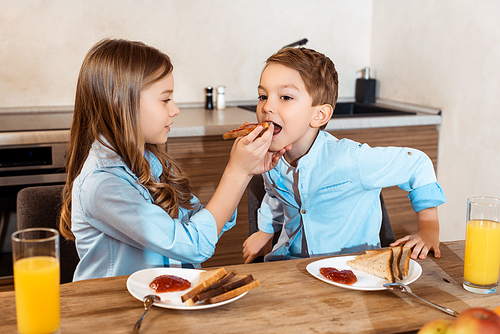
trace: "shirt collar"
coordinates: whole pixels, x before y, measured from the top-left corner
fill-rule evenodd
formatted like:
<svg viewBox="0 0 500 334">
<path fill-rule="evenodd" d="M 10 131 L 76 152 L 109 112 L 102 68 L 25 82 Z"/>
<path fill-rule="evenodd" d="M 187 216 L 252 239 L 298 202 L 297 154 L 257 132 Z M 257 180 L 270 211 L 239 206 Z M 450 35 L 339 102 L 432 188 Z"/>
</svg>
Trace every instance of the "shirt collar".
<svg viewBox="0 0 500 334">
<path fill-rule="evenodd" d="M 311 162 L 316 164 L 316 155 L 320 153 L 322 147 L 327 140 L 330 135 L 324 132 L 325 131 L 320 130 L 308 152 L 298 160 L 296 170 L 299 171 L 303 167 L 308 166 Z M 275 168 L 268 172 L 272 178 L 281 177 L 280 167 L 281 168 L 280 164 L 289 165 L 284 156 L 282 156 L 280 160 L 279 165 Z"/>
<path fill-rule="evenodd" d="M 107 146 L 104 145 L 99 140 L 95 140 L 92 146 L 90 153 L 96 156 L 98 165 L 101 167 L 122 167 L 126 169 L 132 176 L 133 174 L 120 156 L 109 147 L 109 142 L 105 138 L 101 137 L 101 139 Z M 144 151 L 144 156 L 149 163 L 151 170 L 151 174 L 155 177 L 157 181 L 160 179 L 161 174 L 163 170 L 163 166 L 156 156 L 149 151 Z"/>
<path fill-rule="evenodd" d="M 309 165 L 311 161 L 315 162 L 317 154 L 320 154 L 322 147 L 327 140 L 328 136 L 328 134 L 320 129 L 315 139 L 308 152 L 298 160 L 297 165 L 297 169 L 299 169 L 303 166 L 305 166 Z"/>
</svg>

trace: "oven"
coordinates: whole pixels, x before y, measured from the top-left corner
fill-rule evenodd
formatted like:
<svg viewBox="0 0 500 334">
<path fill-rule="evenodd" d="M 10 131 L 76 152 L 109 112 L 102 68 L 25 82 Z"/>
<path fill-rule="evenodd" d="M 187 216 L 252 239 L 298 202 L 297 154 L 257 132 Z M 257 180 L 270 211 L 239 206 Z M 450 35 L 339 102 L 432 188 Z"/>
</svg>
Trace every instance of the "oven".
<svg viewBox="0 0 500 334">
<path fill-rule="evenodd" d="M 16 214 L 16 201 L 17 193 L 23 188 L 32 186 L 64 184 L 66 179 L 66 175 L 64 167 L 73 113 L 72 107 L 12 108 L 0 108 L 0 251 L 0 276 L 12 276 L 12 260 L 10 236 L 17 229 Z"/>
</svg>

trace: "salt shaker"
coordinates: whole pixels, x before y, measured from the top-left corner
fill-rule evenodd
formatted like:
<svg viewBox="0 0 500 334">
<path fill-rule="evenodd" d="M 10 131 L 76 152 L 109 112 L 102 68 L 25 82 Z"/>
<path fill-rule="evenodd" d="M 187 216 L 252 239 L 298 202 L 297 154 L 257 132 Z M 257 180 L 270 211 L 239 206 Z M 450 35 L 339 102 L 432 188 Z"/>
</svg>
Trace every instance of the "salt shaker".
<svg viewBox="0 0 500 334">
<path fill-rule="evenodd" d="M 223 85 L 217 87 L 217 109 L 224 109 L 226 108 L 225 91 L 225 86 L 221 86 Z"/>
<path fill-rule="evenodd" d="M 213 89 L 211 86 L 209 86 L 205 88 L 206 94 L 205 109 L 209 110 L 213 110 Z"/>
</svg>

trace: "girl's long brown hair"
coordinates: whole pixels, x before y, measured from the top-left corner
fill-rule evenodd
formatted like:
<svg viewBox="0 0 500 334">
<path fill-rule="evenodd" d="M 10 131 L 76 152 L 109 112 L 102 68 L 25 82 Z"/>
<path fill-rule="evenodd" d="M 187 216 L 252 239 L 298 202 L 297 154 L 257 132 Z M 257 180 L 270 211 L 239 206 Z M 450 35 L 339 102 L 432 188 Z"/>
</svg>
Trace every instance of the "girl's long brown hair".
<svg viewBox="0 0 500 334">
<path fill-rule="evenodd" d="M 143 138 L 139 112 L 141 91 L 149 87 L 159 80 L 172 73 L 173 67 L 168 56 L 156 49 L 139 42 L 123 40 L 105 39 L 93 46 L 84 59 L 77 83 L 74 113 L 66 162 L 67 181 L 63 191 L 63 204 L 60 221 L 60 229 L 62 236 L 72 240 L 76 239 L 71 230 L 71 210 L 73 182 L 79 174 L 88 155 L 93 142 L 97 140 L 120 156 L 133 173 L 138 177 L 139 182 L 148 189 L 154 200 L 154 204 L 159 206 L 174 218 L 178 217 L 179 207 L 191 209 L 192 190 L 187 177 L 160 146 L 145 143 Z M 145 149 L 153 154 L 162 162 L 163 170 L 159 182 L 151 177 L 150 165 L 144 156 Z"/>
</svg>

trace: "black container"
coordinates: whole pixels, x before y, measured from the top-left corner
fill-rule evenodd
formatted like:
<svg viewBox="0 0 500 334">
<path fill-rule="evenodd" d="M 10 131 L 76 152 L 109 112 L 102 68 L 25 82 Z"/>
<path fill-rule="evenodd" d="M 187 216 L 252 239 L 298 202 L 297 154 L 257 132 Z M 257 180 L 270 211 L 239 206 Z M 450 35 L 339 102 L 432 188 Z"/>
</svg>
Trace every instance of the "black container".
<svg viewBox="0 0 500 334">
<path fill-rule="evenodd" d="M 206 94 L 205 109 L 208 110 L 213 110 L 213 88 L 210 86 L 209 86 L 205 88 Z"/>
<path fill-rule="evenodd" d="M 376 87 L 376 79 L 370 79 L 360 78 L 356 80 L 355 99 L 356 103 L 375 103 Z"/>
</svg>

